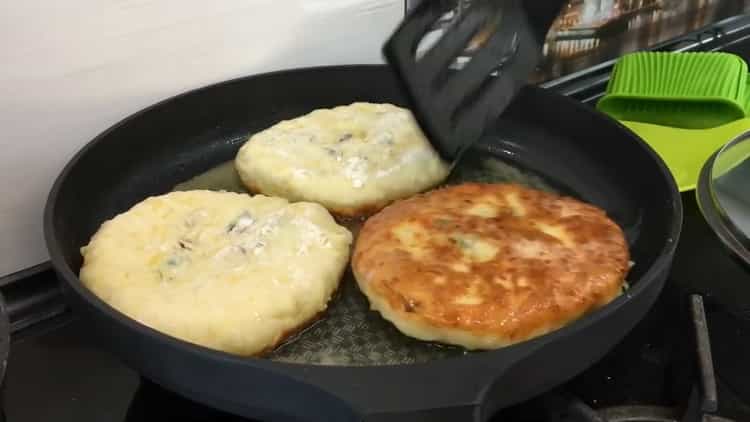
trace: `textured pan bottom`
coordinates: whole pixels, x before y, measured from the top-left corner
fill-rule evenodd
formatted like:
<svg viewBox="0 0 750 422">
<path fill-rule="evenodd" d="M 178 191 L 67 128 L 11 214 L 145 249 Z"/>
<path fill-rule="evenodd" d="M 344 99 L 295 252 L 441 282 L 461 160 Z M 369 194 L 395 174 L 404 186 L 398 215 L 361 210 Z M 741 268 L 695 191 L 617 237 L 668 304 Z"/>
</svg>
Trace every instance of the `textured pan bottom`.
<svg viewBox="0 0 750 422">
<path fill-rule="evenodd" d="M 433 360 L 463 355 L 471 352 L 458 347 L 446 346 L 420 341 L 401 334 L 393 325 L 385 320 L 377 313 L 370 310 L 368 301 L 358 288 L 350 271 L 347 271 L 337 295 L 333 298 L 321 319 L 274 350 L 267 358 L 278 361 L 307 364 L 363 366 L 421 363 Z M 468 152 L 454 170 L 447 183 L 452 184 L 468 181 L 481 182 L 515 182 L 534 188 L 553 192 L 557 191 L 539 176 L 512 166 L 490 155 L 485 151 Z M 233 160 L 219 165 L 176 186 L 174 190 L 208 189 L 246 192 L 233 166 Z M 356 235 L 362 221 L 341 221 Z"/>
</svg>

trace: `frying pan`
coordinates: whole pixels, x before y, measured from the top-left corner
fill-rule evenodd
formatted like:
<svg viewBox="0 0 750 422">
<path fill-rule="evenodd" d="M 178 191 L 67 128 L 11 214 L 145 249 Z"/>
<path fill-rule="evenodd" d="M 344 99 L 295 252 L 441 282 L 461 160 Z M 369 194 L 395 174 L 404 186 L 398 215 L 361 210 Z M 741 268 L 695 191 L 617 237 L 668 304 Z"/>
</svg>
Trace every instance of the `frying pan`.
<svg viewBox="0 0 750 422">
<path fill-rule="evenodd" d="M 625 231 L 634 264 L 627 279 L 632 287 L 610 304 L 554 332 L 504 349 L 396 364 L 335 365 L 286 362 L 272 359 L 238 357 L 197 346 L 160 333 L 119 313 L 92 294 L 76 277 L 82 260 L 79 250 L 103 222 L 149 196 L 170 191 L 175 185 L 232 158 L 247 135 L 286 119 L 320 108 L 365 101 L 406 105 L 393 74 L 385 65 L 353 65 L 290 70 L 231 80 L 176 96 L 129 117 L 95 138 L 72 158 L 54 184 L 45 209 L 44 230 L 51 259 L 74 309 L 88 316 L 92 335 L 130 366 L 162 386 L 201 403 L 250 418 L 286 421 L 485 421 L 499 409 L 527 399 L 568 380 L 597 361 L 643 317 L 662 288 L 672 260 L 682 221 L 682 207 L 677 188 L 662 161 L 638 138 L 618 123 L 575 101 L 535 87 L 525 87 L 504 114 L 473 149 L 476 154 L 493 157 L 549 181 L 563 191 L 603 208 Z M 340 339 L 355 335 L 357 330 L 342 330 L 331 335 Z"/>
<path fill-rule="evenodd" d="M 10 351 L 10 337 L 11 331 L 10 322 L 7 304 L 4 296 L 0 293 L 0 422 L 6 422 L 5 410 L 5 379 Z"/>
</svg>

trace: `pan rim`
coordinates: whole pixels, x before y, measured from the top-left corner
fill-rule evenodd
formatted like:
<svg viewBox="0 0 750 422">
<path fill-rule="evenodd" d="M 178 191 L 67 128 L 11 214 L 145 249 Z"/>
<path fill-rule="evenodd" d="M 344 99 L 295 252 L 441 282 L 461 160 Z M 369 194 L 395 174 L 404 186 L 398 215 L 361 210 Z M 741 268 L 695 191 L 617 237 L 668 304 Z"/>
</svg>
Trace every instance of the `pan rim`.
<svg viewBox="0 0 750 422">
<path fill-rule="evenodd" d="M 664 177 L 676 200 L 670 202 L 672 217 L 668 240 L 662 247 L 655 261 L 629 290 L 604 306 L 554 331 L 526 341 L 499 349 L 483 351 L 479 353 L 406 364 L 362 365 L 325 365 L 276 361 L 264 358 L 239 356 L 205 347 L 168 335 L 137 321 L 114 308 L 99 298 L 83 285 L 78 277 L 64 259 L 60 241 L 54 230 L 54 214 L 59 194 L 70 173 L 86 153 L 107 138 L 109 134 L 144 114 L 172 101 L 229 84 L 276 75 L 313 72 L 346 71 L 359 69 L 388 70 L 388 66 L 376 64 L 348 64 L 344 65 L 314 66 L 285 69 L 234 78 L 187 90 L 157 102 L 125 117 L 90 140 L 71 157 L 55 179 L 46 200 L 43 225 L 45 241 L 53 266 L 65 283 L 90 305 L 129 329 L 160 343 L 164 343 L 200 357 L 233 364 L 253 366 L 265 370 L 273 370 L 288 373 L 301 369 L 312 371 L 379 371 L 399 371 L 428 366 L 451 366 L 491 361 L 499 354 L 507 354 L 521 347 L 543 347 L 571 333 L 585 328 L 616 311 L 633 297 L 640 295 L 671 260 L 679 239 L 683 216 L 683 210 L 676 183 L 666 166 L 653 149 L 626 127 L 615 120 L 595 110 L 584 111 L 610 121 L 643 147 Z M 572 107 L 583 108 L 583 104 L 566 97 Z M 537 87 L 529 87 L 535 90 L 547 90 Z"/>
</svg>

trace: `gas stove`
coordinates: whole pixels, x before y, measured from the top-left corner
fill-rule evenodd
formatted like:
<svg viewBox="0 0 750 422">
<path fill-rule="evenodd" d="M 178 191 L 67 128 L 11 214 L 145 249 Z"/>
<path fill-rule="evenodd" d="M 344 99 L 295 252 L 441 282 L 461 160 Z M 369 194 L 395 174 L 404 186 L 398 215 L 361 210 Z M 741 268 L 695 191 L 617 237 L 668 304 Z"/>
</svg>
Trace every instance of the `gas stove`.
<svg viewBox="0 0 750 422">
<path fill-rule="evenodd" d="M 685 211 L 683 233 L 667 285 L 649 314 L 602 360 L 569 382 L 532 400 L 501 411 L 491 420 L 498 422 L 595 421 L 601 422 L 650 421 L 710 422 L 750 421 L 750 340 L 750 312 L 742 300 L 750 299 L 750 275 L 733 261 L 707 226 L 696 204 L 693 191 L 682 195 Z M 0 279 L 0 289 L 7 300 L 12 330 L 12 341 L 2 409 L 9 422 L 22 422 L 55 420 L 63 422 L 182 421 L 188 422 L 245 420 L 206 407 L 167 391 L 139 375 L 96 346 L 89 334 L 86 323 L 67 309 L 50 264 L 43 265 Z M 655 48 L 663 49 L 728 51 L 750 59 L 750 17 L 736 19 Z M 555 89 L 586 102 L 592 102 L 602 93 L 612 63 L 545 84 L 550 89 Z"/>
</svg>

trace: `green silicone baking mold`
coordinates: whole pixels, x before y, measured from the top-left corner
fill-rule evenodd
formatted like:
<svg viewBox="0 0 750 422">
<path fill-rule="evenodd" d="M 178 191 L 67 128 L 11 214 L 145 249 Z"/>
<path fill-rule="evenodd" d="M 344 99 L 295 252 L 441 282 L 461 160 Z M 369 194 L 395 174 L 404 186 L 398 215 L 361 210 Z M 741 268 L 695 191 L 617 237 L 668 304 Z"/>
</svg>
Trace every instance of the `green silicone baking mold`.
<svg viewBox="0 0 750 422">
<path fill-rule="evenodd" d="M 597 105 L 598 109 L 619 120 L 649 123 L 666 126 L 690 129 L 703 129 L 717 127 L 747 116 L 748 102 L 748 66 L 740 57 L 726 53 L 691 53 L 639 52 L 623 56 L 616 64 L 605 95 Z"/>
</svg>

